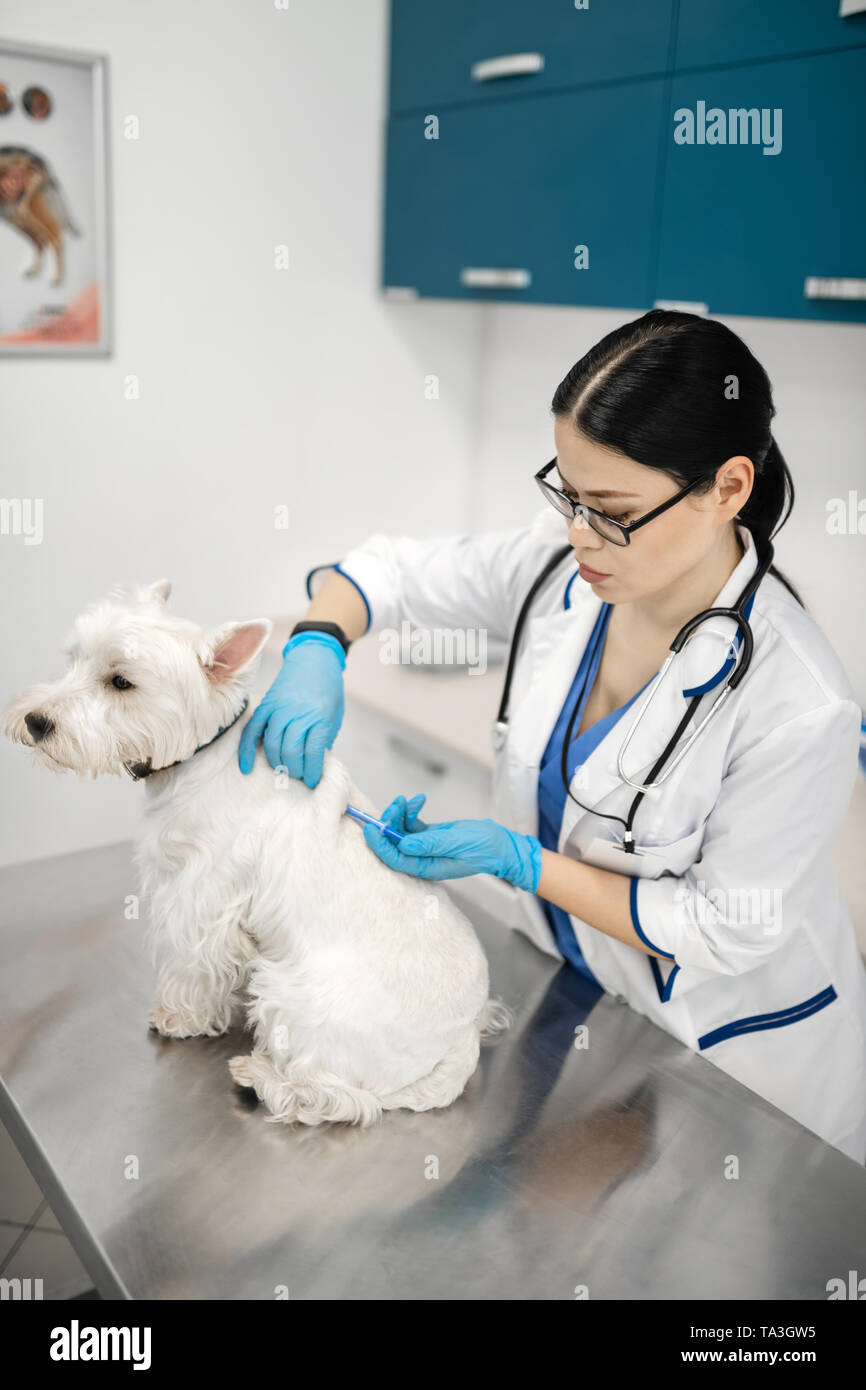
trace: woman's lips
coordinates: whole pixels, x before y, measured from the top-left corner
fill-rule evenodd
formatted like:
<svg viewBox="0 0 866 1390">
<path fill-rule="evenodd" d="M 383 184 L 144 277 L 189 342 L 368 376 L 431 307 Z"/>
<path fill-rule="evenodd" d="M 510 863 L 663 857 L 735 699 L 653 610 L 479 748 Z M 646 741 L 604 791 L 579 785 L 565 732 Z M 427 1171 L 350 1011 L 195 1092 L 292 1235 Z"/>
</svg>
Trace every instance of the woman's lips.
<svg viewBox="0 0 866 1390">
<path fill-rule="evenodd" d="M 580 577 L 591 584 L 600 583 L 613 576 L 593 570 L 580 561 L 579 566 L 579 571 Z"/>
</svg>

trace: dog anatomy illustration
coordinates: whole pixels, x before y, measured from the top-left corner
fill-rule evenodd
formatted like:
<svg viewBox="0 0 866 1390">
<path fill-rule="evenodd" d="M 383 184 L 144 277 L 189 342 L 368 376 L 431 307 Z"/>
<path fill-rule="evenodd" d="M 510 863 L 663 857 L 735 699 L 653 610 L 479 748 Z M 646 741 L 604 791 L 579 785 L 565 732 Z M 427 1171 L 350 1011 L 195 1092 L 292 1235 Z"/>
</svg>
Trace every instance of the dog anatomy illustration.
<svg viewBox="0 0 866 1390">
<path fill-rule="evenodd" d="M 62 284 L 65 273 L 64 241 L 66 232 L 76 236 L 82 235 L 71 219 L 59 184 L 45 160 L 34 152 L 24 147 L 0 146 L 0 216 L 29 240 L 35 248 L 34 262 L 24 273 L 28 278 L 37 275 L 41 270 L 45 248 L 50 247 L 54 253 L 55 273 L 50 283 L 55 288 Z"/>
</svg>

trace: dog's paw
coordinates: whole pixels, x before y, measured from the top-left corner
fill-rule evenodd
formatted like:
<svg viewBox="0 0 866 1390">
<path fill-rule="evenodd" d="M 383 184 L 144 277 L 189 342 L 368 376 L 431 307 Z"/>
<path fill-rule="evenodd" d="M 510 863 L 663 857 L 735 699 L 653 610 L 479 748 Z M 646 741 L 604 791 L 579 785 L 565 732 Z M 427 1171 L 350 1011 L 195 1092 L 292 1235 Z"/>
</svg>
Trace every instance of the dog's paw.
<svg viewBox="0 0 866 1390">
<path fill-rule="evenodd" d="M 255 1089 L 255 1082 L 253 1076 L 253 1058 L 249 1055 L 238 1055 L 229 1060 L 228 1065 L 230 1073 L 235 1084 L 242 1088 L 249 1089 Z"/>
<path fill-rule="evenodd" d="M 203 1025 L 187 1017 L 178 1010 L 158 1002 L 148 1013 L 148 1026 L 163 1036 L 180 1039 L 204 1036 L 219 1036 L 222 1031 L 213 1026 Z"/>
</svg>

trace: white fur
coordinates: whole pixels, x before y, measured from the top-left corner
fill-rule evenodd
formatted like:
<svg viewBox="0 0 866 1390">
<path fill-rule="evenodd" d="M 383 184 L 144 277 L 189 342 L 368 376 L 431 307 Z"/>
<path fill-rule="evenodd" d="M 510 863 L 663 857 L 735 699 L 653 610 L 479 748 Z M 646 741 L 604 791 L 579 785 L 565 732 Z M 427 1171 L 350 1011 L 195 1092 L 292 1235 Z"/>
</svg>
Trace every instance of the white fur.
<svg viewBox="0 0 866 1390">
<path fill-rule="evenodd" d="M 160 983 L 149 1021 L 162 1035 L 177 1038 L 225 1033 L 241 1011 L 254 1034 L 254 1049 L 228 1063 L 235 1082 L 254 1089 L 275 1121 L 371 1123 L 387 1109 L 446 1107 L 460 1095 L 477 1065 L 480 1041 L 508 1026 L 507 1009 L 488 998 L 488 965 L 473 929 L 441 887 L 392 871 L 368 848 L 360 824 L 343 814 L 347 804 L 376 813 L 331 751 L 316 789 L 270 767 L 261 748 L 251 775 L 241 775 L 236 757 L 241 730 L 252 709 L 210 746 L 192 754 L 236 715 L 271 622 L 228 623 L 210 633 L 167 612 L 168 582 L 162 581 L 148 588 L 118 591 L 80 616 L 69 639 L 70 668 L 60 680 L 23 691 L 7 709 L 6 732 L 54 770 L 127 776 L 126 765 L 149 761 L 159 770 L 146 779 L 146 824 L 137 853 Z M 24 718 L 37 710 L 55 727 L 35 744 Z M 135 688 L 120 691 L 111 684 L 119 674 Z"/>
</svg>

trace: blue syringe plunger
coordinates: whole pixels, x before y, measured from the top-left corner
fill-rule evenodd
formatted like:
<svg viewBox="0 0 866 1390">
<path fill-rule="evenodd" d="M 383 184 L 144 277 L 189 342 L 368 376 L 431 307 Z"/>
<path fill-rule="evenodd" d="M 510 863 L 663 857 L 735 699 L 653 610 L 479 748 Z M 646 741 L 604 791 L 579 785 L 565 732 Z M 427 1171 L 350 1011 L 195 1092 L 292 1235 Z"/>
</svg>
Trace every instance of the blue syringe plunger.
<svg viewBox="0 0 866 1390">
<path fill-rule="evenodd" d="M 391 840 L 398 843 L 402 840 L 403 834 L 381 820 L 348 804 L 345 813 L 361 822 L 373 825 Z"/>
</svg>

